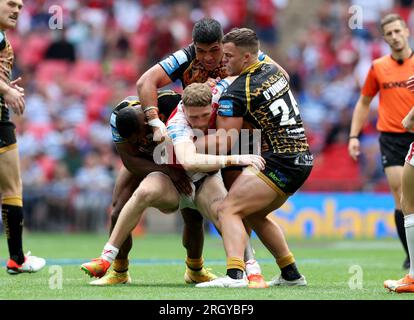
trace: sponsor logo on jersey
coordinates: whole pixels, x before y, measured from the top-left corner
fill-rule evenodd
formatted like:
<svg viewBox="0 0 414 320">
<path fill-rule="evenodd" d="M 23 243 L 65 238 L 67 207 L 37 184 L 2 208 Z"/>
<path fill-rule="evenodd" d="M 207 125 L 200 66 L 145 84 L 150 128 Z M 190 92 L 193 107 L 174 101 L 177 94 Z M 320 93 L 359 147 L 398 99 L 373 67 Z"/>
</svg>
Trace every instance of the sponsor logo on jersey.
<svg viewBox="0 0 414 320">
<path fill-rule="evenodd" d="M 232 100 L 220 100 L 219 102 L 218 115 L 223 116 L 233 116 L 233 104 Z"/>
<path fill-rule="evenodd" d="M 177 51 L 172 55 L 174 56 L 177 61 L 179 65 L 181 65 L 187 62 L 188 60 L 187 55 L 183 52 L 185 51 L 179 50 Z"/>
<path fill-rule="evenodd" d="M 161 65 L 167 73 L 167 74 L 171 75 L 173 72 L 179 68 L 179 65 L 175 58 L 172 56 L 169 57 L 160 62 Z"/>
<path fill-rule="evenodd" d="M 384 89 L 403 88 L 404 88 L 408 87 L 406 81 L 396 81 L 394 82 L 390 82 L 382 83 L 383 90 Z"/>
<path fill-rule="evenodd" d="M 169 75 L 170 75 L 177 70 L 180 66 L 181 65 L 187 62 L 188 60 L 187 56 L 184 51 L 180 50 L 179 50 L 160 62 L 160 64 Z"/>
</svg>

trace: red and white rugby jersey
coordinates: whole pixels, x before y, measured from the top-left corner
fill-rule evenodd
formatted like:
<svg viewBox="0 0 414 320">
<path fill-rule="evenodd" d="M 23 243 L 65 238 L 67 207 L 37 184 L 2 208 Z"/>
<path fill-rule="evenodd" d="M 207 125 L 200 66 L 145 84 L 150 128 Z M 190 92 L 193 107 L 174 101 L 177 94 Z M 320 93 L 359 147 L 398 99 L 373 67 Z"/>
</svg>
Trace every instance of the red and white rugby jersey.
<svg viewBox="0 0 414 320">
<path fill-rule="evenodd" d="M 168 133 L 173 145 L 184 142 L 194 142 L 195 134 L 183 110 L 182 100 L 171 114 L 166 124 Z M 216 128 L 215 123 L 218 106 L 218 102 L 222 93 L 229 87 L 236 77 L 228 77 L 219 81 L 212 89 L 213 96 L 212 99 L 212 111 L 209 123 L 209 128 Z M 194 172 L 187 172 L 193 181 L 196 181 L 207 175 L 206 173 Z M 168 155 L 167 159 L 171 159 L 168 162 L 173 165 L 182 167 L 177 163 L 175 155 Z"/>
<path fill-rule="evenodd" d="M 414 166 L 414 142 L 412 143 L 411 144 L 409 150 L 406 157 L 405 161 L 411 165 Z"/>
</svg>

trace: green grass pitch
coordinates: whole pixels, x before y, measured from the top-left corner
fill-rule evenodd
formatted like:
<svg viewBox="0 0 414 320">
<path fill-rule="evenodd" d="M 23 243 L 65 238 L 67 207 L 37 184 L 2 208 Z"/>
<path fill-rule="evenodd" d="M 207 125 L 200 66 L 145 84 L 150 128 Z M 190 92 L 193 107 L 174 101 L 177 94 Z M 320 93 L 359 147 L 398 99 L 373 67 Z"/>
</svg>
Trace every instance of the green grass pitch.
<svg viewBox="0 0 414 320">
<path fill-rule="evenodd" d="M 8 290 L 0 290 L 0 299 L 25 299 L 96 300 L 101 299 L 146 300 L 150 299 L 163 300 L 250 300 L 254 299 L 267 300 L 349 300 L 353 299 L 374 300 L 380 299 L 389 300 L 401 299 L 406 300 L 414 299 L 414 294 L 398 294 L 386 292 L 382 285 L 384 280 L 402 277 L 405 272 L 400 268 L 404 257 L 399 243 L 396 239 L 374 240 L 289 240 L 290 247 L 296 258 L 299 269 L 307 277 L 308 287 L 274 287 L 266 289 L 199 289 L 184 283 L 183 279 L 185 254 L 179 235 L 148 235 L 134 239 L 134 246 L 130 256 L 133 262 L 130 268 L 132 284 L 113 287 L 94 287 L 87 285 L 91 279 L 79 269 L 80 264 L 92 258 L 98 257 L 107 239 L 106 235 L 86 234 L 47 234 L 25 233 L 24 250 L 30 249 L 34 255 L 45 257 L 48 263 L 45 269 L 35 274 L 8 275 L 5 270 L 5 260 L 7 256 L 6 241 L 3 233 L 0 245 L 0 287 Z M 224 252 L 220 238 L 207 237 L 205 241 L 204 257 L 206 261 L 206 266 L 212 268 L 217 275 L 225 274 Z M 268 281 L 279 272 L 266 248 L 257 240 L 253 240 L 257 258 L 261 264 L 264 275 Z"/>
</svg>

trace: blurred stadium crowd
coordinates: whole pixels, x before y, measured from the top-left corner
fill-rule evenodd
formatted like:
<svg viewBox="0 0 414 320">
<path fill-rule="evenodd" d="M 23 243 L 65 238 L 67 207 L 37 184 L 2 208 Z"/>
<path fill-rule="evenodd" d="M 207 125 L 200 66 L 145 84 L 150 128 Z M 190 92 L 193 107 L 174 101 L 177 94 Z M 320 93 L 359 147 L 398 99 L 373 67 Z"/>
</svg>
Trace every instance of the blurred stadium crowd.
<svg viewBox="0 0 414 320">
<path fill-rule="evenodd" d="M 17 30 L 8 34 L 14 48 L 16 57 L 14 77 L 22 76 L 26 94 L 26 112 L 24 117 L 16 120 L 23 175 L 26 227 L 38 230 L 70 231 L 89 230 L 106 231 L 106 219 L 114 180 L 121 163 L 112 145 L 109 118 L 112 107 L 125 96 L 136 95 L 135 82 L 145 70 L 168 54 L 190 43 L 193 23 L 204 16 L 211 16 L 220 21 L 226 32 L 235 26 L 249 26 L 258 32 L 263 50 L 287 69 L 291 76 L 292 85 L 299 102 L 313 152 L 317 155 L 314 172 L 303 190 L 320 191 L 387 190 L 380 164 L 375 126 L 375 102 L 369 124 L 365 128 L 362 141 L 364 155 L 360 164 L 354 163 L 347 154 L 347 138 L 353 109 L 366 73 L 373 59 L 388 53 L 377 27 L 381 15 L 391 11 L 400 13 L 414 30 L 414 12 L 411 1 L 375 0 L 352 0 L 322 1 L 311 24 L 293 44 L 281 52 L 278 46 L 281 38 L 291 36 L 280 32 L 280 18 L 292 0 L 210 0 L 188 1 L 136 0 L 26 0 Z M 351 29 L 348 25 L 350 16 L 349 7 L 354 4 L 363 8 L 363 29 Z M 52 30 L 49 25 L 56 4 L 63 9 L 63 29 Z"/>
</svg>

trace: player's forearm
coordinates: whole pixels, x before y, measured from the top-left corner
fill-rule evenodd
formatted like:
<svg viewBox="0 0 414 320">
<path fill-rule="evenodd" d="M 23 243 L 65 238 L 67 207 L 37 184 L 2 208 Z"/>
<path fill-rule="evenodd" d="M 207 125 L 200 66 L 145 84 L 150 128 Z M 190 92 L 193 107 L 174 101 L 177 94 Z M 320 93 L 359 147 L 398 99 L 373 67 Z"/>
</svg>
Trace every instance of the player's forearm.
<svg viewBox="0 0 414 320">
<path fill-rule="evenodd" d="M 402 121 L 402 125 L 406 130 L 410 132 L 414 132 L 414 107 L 412 107 L 412 108 L 408 114 L 406 115 Z"/>
<path fill-rule="evenodd" d="M 238 138 L 238 132 L 236 131 L 227 133 L 224 129 L 218 129 L 215 134 L 211 134 L 198 138 L 195 144 L 198 152 L 213 155 L 225 155 L 231 150 L 233 145 Z"/>
<path fill-rule="evenodd" d="M 146 116 L 148 120 L 150 120 L 158 118 L 158 111 L 154 108 L 149 108 L 151 109 L 145 112 L 146 108 L 153 107 L 157 107 L 158 102 L 157 99 L 157 88 L 156 84 L 155 84 L 150 81 L 140 81 L 141 79 L 137 81 L 137 90 L 138 96 Z"/>
<path fill-rule="evenodd" d="M 361 133 L 362 129 L 368 118 L 369 114 L 369 103 L 368 103 L 362 98 L 360 98 L 357 103 L 355 109 L 353 113 L 351 127 L 350 132 L 350 136 L 353 137 L 357 137 Z"/>
<path fill-rule="evenodd" d="M 194 154 L 189 154 L 184 157 L 180 162 L 183 167 L 186 171 L 201 172 L 207 172 L 216 171 L 221 169 L 225 167 L 238 165 L 239 161 L 238 160 L 237 155 L 233 155 L 229 156 L 225 155 L 212 155 L 196 153 L 192 153 Z"/>
<path fill-rule="evenodd" d="M 408 114 L 407 115 L 408 120 L 410 121 L 414 121 L 414 107 L 412 107 L 412 108 Z"/>
<path fill-rule="evenodd" d="M 164 70 L 157 64 L 152 67 L 148 70 L 138 79 L 137 84 L 137 93 L 144 111 L 145 113 L 145 109 L 149 107 L 158 107 L 157 90 L 171 83 L 171 80 Z M 149 120 L 158 118 L 158 112 L 152 108 L 152 110 L 146 112 L 147 119 Z"/>
<path fill-rule="evenodd" d="M 0 94 L 4 95 L 11 87 L 5 82 L 2 80 L 0 80 Z"/>
</svg>

